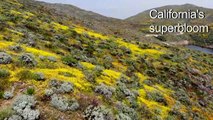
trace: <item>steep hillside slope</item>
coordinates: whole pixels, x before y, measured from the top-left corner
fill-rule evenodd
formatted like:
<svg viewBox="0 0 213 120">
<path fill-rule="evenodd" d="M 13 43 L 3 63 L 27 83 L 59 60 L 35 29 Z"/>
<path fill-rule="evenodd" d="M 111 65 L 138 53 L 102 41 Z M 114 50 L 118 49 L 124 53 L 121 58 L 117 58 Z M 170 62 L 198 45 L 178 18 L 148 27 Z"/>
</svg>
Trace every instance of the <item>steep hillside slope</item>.
<svg viewBox="0 0 213 120">
<path fill-rule="evenodd" d="M 188 50 L 188 49 L 149 43 L 145 43 L 134 41 L 128 41 L 122 38 L 116 38 L 109 35 L 107 36 L 76 24 L 69 20 L 68 16 L 57 16 L 42 5 L 36 2 L 29 0 L 1 0 L 0 3 L 0 120 L 53 120 L 57 119 L 64 120 L 116 120 L 167 119 L 172 119 L 176 120 L 183 119 L 204 119 L 211 120 L 213 117 L 213 82 L 213 56 Z"/>
<path fill-rule="evenodd" d="M 124 37 L 129 39 L 136 38 L 141 39 L 145 39 L 141 37 L 142 35 L 143 34 L 138 31 L 139 27 L 137 26 L 139 25 L 131 24 L 128 22 L 118 19 L 107 17 L 104 16 L 90 11 L 87 11 L 71 5 L 59 4 L 53 4 L 42 2 L 36 2 L 40 6 L 42 6 L 53 14 L 58 15 L 58 17 L 61 16 L 61 19 L 64 19 L 65 14 L 69 20 L 70 20 L 75 23 L 91 29 L 97 31 L 101 32 L 105 34 L 116 35 L 114 36 Z M 36 8 L 35 4 L 35 1 L 24 1 L 24 3 L 28 5 L 35 6 Z M 33 6 L 32 9 L 34 9 Z"/>
</svg>

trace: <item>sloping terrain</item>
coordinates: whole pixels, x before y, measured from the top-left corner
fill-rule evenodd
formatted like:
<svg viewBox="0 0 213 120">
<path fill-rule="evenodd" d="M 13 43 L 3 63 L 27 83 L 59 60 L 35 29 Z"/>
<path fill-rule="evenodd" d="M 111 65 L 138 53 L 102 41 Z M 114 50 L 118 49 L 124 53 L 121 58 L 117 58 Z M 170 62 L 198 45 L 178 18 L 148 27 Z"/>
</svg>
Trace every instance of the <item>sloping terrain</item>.
<svg viewBox="0 0 213 120">
<path fill-rule="evenodd" d="M 43 7 L 53 14 L 56 15 L 62 19 L 70 20 L 76 24 L 80 24 L 80 25 L 96 31 L 101 32 L 104 34 L 114 35 L 115 36 L 124 37 L 130 39 L 132 38 L 145 39 L 141 37 L 142 35 L 143 34 L 138 31 L 140 28 L 138 25 L 134 24 L 118 19 L 107 17 L 104 16 L 90 11 L 87 11 L 71 5 L 59 4 L 51 4 L 43 2 L 28 1 L 24 1 L 24 3 L 28 5 L 28 7 L 32 7 L 32 9 L 39 7 L 35 4 L 39 4 L 39 6 L 45 6 Z M 64 17 L 65 15 L 66 17 L 66 18 Z"/>
<path fill-rule="evenodd" d="M 75 24 L 66 16 L 61 20 L 62 16 L 57 16 L 40 4 L 30 0 L 25 1 L 19 0 L 1 0 L 0 3 L 0 102 L 0 120 L 20 120 L 24 119 L 28 120 L 53 120 L 57 119 L 66 120 L 122 120 L 161 119 L 175 120 L 186 119 L 211 120 L 213 117 L 213 82 L 213 56 L 179 47 L 179 48 L 164 45 L 149 43 L 144 43 L 135 40 L 129 41 L 125 39 L 102 34 L 85 27 Z M 36 6 L 33 9 L 32 5 Z"/>
<path fill-rule="evenodd" d="M 205 18 L 203 19 L 193 19 L 195 20 L 189 19 L 151 19 L 149 15 L 150 10 L 145 11 L 136 15 L 126 19 L 126 21 L 127 21 L 140 24 L 141 26 L 140 32 L 149 33 L 149 29 L 150 25 L 177 25 L 177 23 L 186 23 L 190 25 L 208 25 L 210 29 L 209 32 L 210 33 L 193 33 L 187 34 L 187 33 L 183 35 L 171 34 L 164 35 L 163 38 L 164 41 L 175 41 L 190 40 L 191 43 L 201 46 L 208 46 L 213 45 L 213 36 L 212 38 L 213 32 L 213 23 L 212 25 L 213 17 L 213 9 L 207 8 L 205 8 L 189 4 L 186 4 L 182 5 L 170 5 L 157 8 L 155 8 L 156 10 L 161 11 L 169 9 L 173 9 L 173 11 L 180 11 L 182 12 L 190 10 L 194 11 L 198 10 L 204 12 L 205 14 Z"/>
<path fill-rule="evenodd" d="M 197 6 L 190 4 L 186 4 L 182 5 L 170 5 L 157 8 L 153 8 L 159 11 L 161 11 L 169 9 L 173 9 L 173 11 L 182 11 L 182 12 L 190 10 L 194 11 L 199 10 L 204 12 L 206 17 L 206 19 L 193 19 L 195 20 L 191 19 L 192 20 L 185 19 L 179 20 L 180 23 L 183 22 L 200 24 L 199 23 L 205 24 L 203 23 L 211 24 L 213 20 L 213 9 L 207 8 L 205 8 Z M 151 9 L 146 11 L 145 11 L 136 15 L 126 19 L 128 21 L 138 22 L 142 24 L 146 24 L 145 23 L 150 21 L 150 23 L 163 24 L 167 23 L 170 24 L 176 24 L 177 22 L 176 20 L 172 19 L 164 20 L 166 19 L 154 19 L 154 20 L 150 18 L 149 14 Z"/>
</svg>

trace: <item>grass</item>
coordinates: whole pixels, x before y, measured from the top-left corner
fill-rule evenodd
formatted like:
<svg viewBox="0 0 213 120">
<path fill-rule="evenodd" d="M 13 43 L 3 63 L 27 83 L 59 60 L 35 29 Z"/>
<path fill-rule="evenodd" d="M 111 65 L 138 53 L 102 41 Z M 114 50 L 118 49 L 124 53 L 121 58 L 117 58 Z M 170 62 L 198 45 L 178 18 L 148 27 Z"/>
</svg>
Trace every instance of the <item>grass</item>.
<svg viewBox="0 0 213 120">
<path fill-rule="evenodd" d="M 8 70 L 0 69 L 0 78 L 5 79 L 3 78 L 8 78 L 10 76 L 10 72 Z"/>
<path fill-rule="evenodd" d="M 62 57 L 62 61 L 63 63 L 72 67 L 77 65 L 78 61 L 72 56 L 64 56 L 66 57 Z"/>
<path fill-rule="evenodd" d="M 0 120 L 4 120 L 4 119 L 9 117 L 14 114 L 14 111 L 10 108 L 9 107 L 7 108 L 1 109 L 0 112 Z"/>
<path fill-rule="evenodd" d="M 34 95 L 35 93 L 35 89 L 31 87 L 27 89 L 26 94 L 30 95 Z"/>
<path fill-rule="evenodd" d="M 30 80 L 35 78 L 35 75 L 29 70 L 21 70 L 18 74 L 17 72 L 17 76 L 16 74 L 17 78 L 19 78 L 19 80 L 23 80 L 21 81 L 26 80 Z"/>
</svg>

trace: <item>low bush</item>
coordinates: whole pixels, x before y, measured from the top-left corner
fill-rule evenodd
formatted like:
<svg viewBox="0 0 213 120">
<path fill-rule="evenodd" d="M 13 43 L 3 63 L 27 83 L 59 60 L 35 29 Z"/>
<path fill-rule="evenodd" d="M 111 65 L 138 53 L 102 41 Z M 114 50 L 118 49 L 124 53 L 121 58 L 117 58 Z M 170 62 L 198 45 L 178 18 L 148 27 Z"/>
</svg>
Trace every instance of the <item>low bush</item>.
<svg viewBox="0 0 213 120">
<path fill-rule="evenodd" d="M 121 112 L 124 116 L 125 114 L 125 118 L 131 118 L 131 120 L 138 120 L 138 116 L 136 111 L 132 108 L 131 108 L 120 102 L 118 102 L 116 106 L 118 110 L 118 111 L 121 115 Z"/>
<path fill-rule="evenodd" d="M 66 57 L 62 57 L 62 61 L 63 63 L 72 67 L 77 65 L 78 62 L 74 57 L 70 56 L 64 56 Z"/>
<path fill-rule="evenodd" d="M 100 94 L 104 96 L 105 98 L 110 99 L 115 91 L 116 90 L 112 87 L 107 86 L 104 84 L 99 84 L 101 85 L 97 86 L 96 85 L 95 92 Z"/>
<path fill-rule="evenodd" d="M 59 95 L 54 94 L 53 96 L 52 94 L 51 101 L 51 105 L 57 109 L 61 111 L 74 111 L 78 109 L 79 107 L 79 105 L 77 101 L 75 100 L 68 100 L 67 98 L 58 96 Z"/>
<path fill-rule="evenodd" d="M 59 81 L 55 79 L 54 79 L 50 81 L 49 86 L 50 86 L 52 91 L 55 93 L 69 93 L 74 91 L 74 85 L 72 83 L 68 82 Z"/>
<path fill-rule="evenodd" d="M 14 46 L 10 46 L 10 50 L 17 52 L 19 52 L 23 51 L 23 49 L 20 45 L 16 45 Z"/>
<path fill-rule="evenodd" d="M 88 106 L 86 110 L 84 112 L 84 116 L 82 116 L 86 119 L 84 120 L 113 120 L 114 118 L 111 110 L 106 108 L 105 106 L 95 106 L 89 105 L 91 106 Z"/>
<path fill-rule="evenodd" d="M 0 91 L 0 99 L 3 99 L 4 92 L 2 91 Z"/>
<path fill-rule="evenodd" d="M 57 62 L 57 59 L 55 58 L 56 57 L 50 56 L 46 58 L 51 62 Z"/>
<path fill-rule="evenodd" d="M 0 110 L 0 120 L 4 120 L 9 117 L 13 115 L 11 114 L 14 114 L 13 110 L 10 108 L 7 108 Z"/>
<path fill-rule="evenodd" d="M 10 73 L 6 70 L 4 70 L 0 69 L 0 92 L 2 89 L 2 91 L 9 86 L 10 83 L 8 79 L 7 79 L 10 75 Z"/>
<path fill-rule="evenodd" d="M 5 93 L 4 91 L 3 98 L 7 100 L 12 98 L 14 95 L 13 96 L 13 91 L 6 91 Z"/>
<path fill-rule="evenodd" d="M 33 79 L 34 78 L 34 74 L 29 70 L 24 70 L 20 71 L 18 74 L 17 72 L 17 77 L 21 80 L 26 80 Z"/>
<path fill-rule="evenodd" d="M 66 77 L 74 77 L 76 76 L 69 72 L 60 72 L 57 74 L 62 75 Z"/>
<path fill-rule="evenodd" d="M 32 75 L 34 79 L 40 81 L 44 81 L 45 79 L 45 75 L 41 72 L 37 72 Z"/>
<path fill-rule="evenodd" d="M 147 99 L 151 100 L 162 103 L 165 105 L 167 105 L 167 103 L 164 97 L 160 92 L 156 91 L 151 91 L 153 92 L 147 92 L 146 97 Z"/>
<path fill-rule="evenodd" d="M 33 87 L 29 87 L 26 92 L 28 96 L 29 95 L 33 95 L 35 93 L 35 89 Z"/>
<path fill-rule="evenodd" d="M 2 69 L 0 69 L 0 78 L 6 78 L 10 76 L 10 72 L 6 70 Z"/>
<path fill-rule="evenodd" d="M 37 65 L 37 61 L 36 63 L 34 56 L 32 54 L 28 53 L 25 53 L 21 55 L 20 58 L 19 58 L 21 63 L 26 66 L 31 67 L 35 67 Z"/>
<path fill-rule="evenodd" d="M 0 52 L 0 64 L 8 64 L 12 62 L 12 57 L 8 54 L 4 52 Z"/>
<path fill-rule="evenodd" d="M 35 120 L 39 119 L 40 113 L 41 112 L 37 109 L 35 109 L 36 105 L 37 102 L 33 96 L 23 95 L 21 95 L 16 98 L 14 103 L 13 104 L 13 109 L 16 113 L 18 115 L 22 117 L 23 119 L 28 120 Z"/>
<path fill-rule="evenodd" d="M 186 91 L 183 90 L 183 89 L 179 89 L 173 94 L 174 98 L 178 99 L 182 104 L 187 105 L 191 105 L 191 103 L 190 98 L 186 92 Z"/>
</svg>

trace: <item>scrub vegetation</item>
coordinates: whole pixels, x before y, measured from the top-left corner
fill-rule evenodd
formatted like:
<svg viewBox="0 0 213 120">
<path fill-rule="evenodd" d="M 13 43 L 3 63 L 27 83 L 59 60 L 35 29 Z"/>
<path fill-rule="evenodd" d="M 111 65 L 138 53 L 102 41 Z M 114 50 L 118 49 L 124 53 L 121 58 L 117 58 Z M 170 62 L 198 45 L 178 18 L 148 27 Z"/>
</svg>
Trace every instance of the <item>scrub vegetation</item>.
<svg viewBox="0 0 213 120">
<path fill-rule="evenodd" d="M 35 120 L 39 119 L 43 120 L 53 120 L 57 119 L 66 120 L 139 120 L 143 119 L 160 120 L 177 120 L 181 119 L 188 120 L 211 120 L 213 117 L 213 98 L 212 94 L 213 90 L 213 56 L 180 47 L 170 46 L 138 41 L 133 39 L 129 41 L 125 39 L 102 34 L 73 23 L 69 20 L 54 16 L 47 11 L 44 6 L 37 4 L 36 10 L 30 9 L 33 4 L 27 4 L 21 0 L 1 0 L 0 3 L 0 102 L 0 120 Z M 9 95 L 8 99 L 3 98 Z"/>
</svg>

